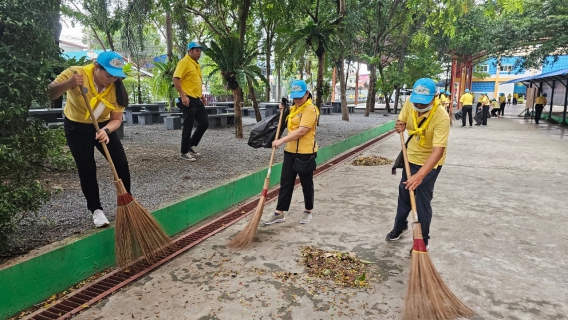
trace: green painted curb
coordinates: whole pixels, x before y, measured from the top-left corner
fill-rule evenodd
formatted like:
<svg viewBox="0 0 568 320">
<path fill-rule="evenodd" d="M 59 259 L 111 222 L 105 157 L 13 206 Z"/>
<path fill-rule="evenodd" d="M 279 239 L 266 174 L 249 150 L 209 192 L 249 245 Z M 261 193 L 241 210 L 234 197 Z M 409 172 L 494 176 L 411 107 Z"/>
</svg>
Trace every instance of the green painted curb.
<svg viewBox="0 0 568 320">
<path fill-rule="evenodd" d="M 4 269 L 0 271 L 0 318 L 7 318 L 46 299 L 51 296 L 67 289 L 94 274 L 114 265 L 114 227 L 98 231 L 81 239 L 74 240 L 56 249 Z M 259 194 L 266 176 L 267 168 L 256 172 L 158 210 L 153 213 L 169 235 L 174 235 L 201 221 L 242 201 Z M 322 163 L 352 148 L 393 129 L 395 121 L 391 121 L 374 128 L 350 137 L 338 143 L 322 148 L 318 152 L 317 162 Z M 281 170 L 281 163 L 273 166 L 271 174 L 271 186 L 278 184 Z"/>
</svg>

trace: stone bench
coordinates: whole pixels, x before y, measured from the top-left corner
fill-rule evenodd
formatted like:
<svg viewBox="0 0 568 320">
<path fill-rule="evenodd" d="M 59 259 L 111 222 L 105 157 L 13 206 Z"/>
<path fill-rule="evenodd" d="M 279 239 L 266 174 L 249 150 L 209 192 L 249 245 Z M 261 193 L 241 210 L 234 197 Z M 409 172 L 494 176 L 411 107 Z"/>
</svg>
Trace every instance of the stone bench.
<svg viewBox="0 0 568 320">
<path fill-rule="evenodd" d="M 159 116 L 164 112 L 156 111 L 142 111 L 138 112 L 133 112 L 132 115 L 138 119 L 138 124 L 145 125 L 151 125 L 155 122 L 156 123 L 163 123 L 164 118 Z"/>
<path fill-rule="evenodd" d="M 227 127 L 227 125 L 234 125 L 235 123 L 235 114 L 233 113 L 223 113 L 225 114 L 208 115 L 208 119 L 209 125 L 210 127 L 214 128 L 218 127 L 223 128 Z"/>
<path fill-rule="evenodd" d="M 332 109 L 334 108 L 330 107 L 321 107 L 320 110 L 322 114 L 332 114 Z"/>
<path fill-rule="evenodd" d="M 348 111 L 348 113 L 355 113 L 355 111 L 356 105 L 347 105 Z"/>
</svg>

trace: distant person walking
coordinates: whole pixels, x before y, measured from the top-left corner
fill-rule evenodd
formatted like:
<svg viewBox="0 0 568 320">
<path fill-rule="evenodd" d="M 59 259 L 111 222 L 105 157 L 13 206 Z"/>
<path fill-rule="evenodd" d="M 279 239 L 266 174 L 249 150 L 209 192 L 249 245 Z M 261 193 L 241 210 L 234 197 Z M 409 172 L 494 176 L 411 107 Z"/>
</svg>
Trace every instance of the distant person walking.
<svg viewBox="0 0 568 320">
<path fill-rule="evenodd" d="M 201 56 L 203 48 L 198 42 L 191 42 L 188 46 L 188 51 L 185 57 L 179 61 L 174 72 L 173 78 L 173 82 L 180 96 L 177 105 L 182 112 L 184 118 L 181 143 L 181 159 L 192 161 L 197 161 L 196 157 L 202 155 L 195 150 L 208 127 L 208 116 L 202 98 L 202 74 L 198 61 Z M 194 121 L 197 121 L 197 127 L 192 136 L 192 128 L 193 130 Z"/>
<path fill-rule="evenodd" d="M 129 101 L 128 94 L 122 81 L 126 76 L 123 70 L 124 61 L 121 55 L 112 51 L 107 51 L 98 55 L 96 62 L 83 66 L 73 66 L 62 72 L 48 87 L 49 96 L 53 101 L 67 92 L 67 98 L 64 110 L 64 128 L 67 144 L 77 166 L 81 189 L 87 201 L 87 209 L 91 211 L 94 224 L 98 228 L 108 226 L 109 222 L 104 214 L 100 199 L 97 178 L 97 167 L 94 155 L 95 147 L 104 156 L 102 144 L 106 145 L 119 177 L 122 181 L 127 192 L 130 193 L 131 182 L 128 161 L 123 147 L 115 131 L 121 126 L 124 108 L 128 106 Z M 90 117 L 90 112 L 79 88 L 80 84 L 83 88 L 101 131 L 97 133 Z"/>
<path fill-rule="evenodd" d="M 401 236 L 409 230 L 407 218 L 411 210 L 411 200 L 409 190 L 414 190 L 418 219 L 421 225 L 424 242 L 428 250 L 430 225 L 433 213 L 431 203 L 433 198 L 434 186 L 445 160 L 450 128 L 450 120 L 444 108 L 438 105 L 439 101 L 435 97 L 435 81 L 426 77 L 416 81 L 410 98 L 401 111 L 395 125 L 395 130 L 400 133 L 406 130 L 413 135 L 408 144 L 407 152 L 410 170 L 410 174 L 404 168 L 398 191 L 398 205 L 393 228 L 386 236 L 386 241 L 394 241 L 399 240 Z"/>
<path fill-rule="evenodd" d="M 547 94 L 545 93 L 541 93 L 541 95 L 535 99 L 535 123 L 538 124 L 541 118 L 542 112 L 544 107 L 547 103 L 547 99 L 546 98 Z"/>
<path fill-rule="evenodd" d="M 458 111 L 461 107 L 462 111 L 462 127 L 466 127 L 466 115 L 468 115 L 469 119 L 469 126 L 471 127 L 473 122 L 472 107 L 474 99 L 473 95 L 471 94 L 469 89 L 465 89 L 465 93 L 461 96 L 458 107 Z"/>
<path fill-rule="evenodd" d="M 507 104 L 510 105 L 511 103 L 512 94 L 511 96 L 510 92 L 507 96 Z"/>
<path fill-rule="evenodd" d="M 513 105 L 517 105 L 518 100 L 519 96 L 517 93 L 514 93 L 513 96 Z"/>
<path fill-rule="evenodd" d="M 312 101 L 312 94 L 308 91 L 306 82 L 302 80 L 292 81 L 290 97 L 294 103 L 286 120 L 288 135 L 273 141 L 272 146 L 277 147 L 285 143 L 284 156 L 281 172 L 280 188 L 276 210 L 263 224 L 268 225 L 285 222 L 284 211 L 288 211 L 291 203 L 296 177 L 299 176 L 304 198 L 304 210 L 300 221 L 302 225 L 310 222 L 312 218 L 312 210 L 314 206 L 314 193 L 313 172 L 315 166 L 318 148 L 316 141 L 316 129 L 319 111 Z M 280 105 L 282 113 L 284 105 Z"/>
<path fill-rule="evenodd" d="M 500 112 L 499 114 L 500 116 L 504 116 L 504 112 L 506 104 L 506 98 L 504 93 L 500 93 L 499 96 Z"/>
</svg>

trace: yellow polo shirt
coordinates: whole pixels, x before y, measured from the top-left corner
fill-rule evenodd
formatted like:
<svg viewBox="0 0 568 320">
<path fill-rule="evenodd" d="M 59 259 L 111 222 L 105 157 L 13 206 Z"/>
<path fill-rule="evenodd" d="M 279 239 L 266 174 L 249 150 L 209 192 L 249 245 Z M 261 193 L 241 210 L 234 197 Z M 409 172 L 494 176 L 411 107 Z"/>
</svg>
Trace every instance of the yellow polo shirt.
<svg viewBox="0 0 568 320">
<path fill-rule="evenodd" d="M 311 103 L 311 99 L 309 99 L 305 102 L 305 106 L 301 113 L 297 114 L 291 121 L 291 131 L 297 130 L 300 127 L 305 127 L 311 129 L 303 137 L 298 140 L 290 141 L 286 143 L 285 151 L 292 153 L 309 154 L 317 152 L 318 148 L 317 142 L 315 142 L 317 119 L 317 113 L 318 115 L 317 107 Z M 298 108 L 303 106 L 292 106 L 290 110 L 291 113 Z"/>
<path fill-rule="evenodd" d="M 506 99 L 504 95 L 503 96 L 499 96 L 499 102 L 502 103 L 506 102 Z"/>
<path fill-rule="evenodd" d="M 84 123 L 92 123 L 90 117 L 85 119 L 87 110 L 84 99 L 78 86 L 67 91 L 66 103 L 64 107 L 64 113 L 65 117 L 75 122 Z M 93 69 L 93 64 L 85 66 L 74 66 L 67 69 L 60 74 L 54 81 L 54 83 L 61 83 L 66 81 L 73 76 L 75 71 L 79 74 L 83 75 L 84 82 L 84 86 L 87 90 L 86 95 L 87 99 L 90 103 L 91 99 L 97 95 L 89 89 L 88 77 L 93 77 L 93 74 L 87 75 L 87 71 L 84 69 Z M 110 90 L 108 94 L 104 97 L 108 102 L 114 106 L 114 110 L 107 107 L 100 107 L 102 111 L 97 119 L 99 123 L 110 120 L 110 114 L 112 111 L 121 113 L 124 111 L 124 107 L 118 105 L 116 97 L 116 88 L 114 84 L 108 87 L 103 90 Z M 101 102 L 95 108 L 97 109 Z"/>
<path fill-rule="evenodd" d="M 547 104 L 547 100 L 544 96 L 540 96 L 535 99 L 535 104 L 547 105 L 545 104 Z"/>
<path fill-rule="evenodd" d="M 189 96 L 193 98 L 202 98 L 202 76 L 200 67 L 199 63 L 186 54 L 186 56 L 178 62 L 173 77 L 180 78 L 182 90 Z"/>
<path fill-rule="evenodd" d="M 427 127 L 425 133 L 426 140 L 424 145 L 421 145 L 417 139 L 417 135 L 413 136 L 408 145 L 407 150 L 409 162 L 420 166 L 424 165 L 426 161 L 433 151 L 433 147 L 445 147 L 442 157 L 434 168 L 444 164 L 445 161 L 450 129 L 450 120 L 447 112 L 442 106 L 438 106 L 433 117 Z M 407 130 L 413 130 L 415 129 L 412 117 L 412 112 L 415 112 L 409 100 L 407 100 L 397 119 L 406 123 Z M 427 117 L 431 111 L 430 111 L 425 114 L 418 117 L 417 124 L 420 124 L 423 118 Z"/>
<path fill-rule="evenodd" d="M 468 93 L 464 93 L 460 98 L 460 102 L 462 105 L 463 106 L 467 106 L 467 105 L 471 106 L 473 104 L 473 100 L 474 98 L 472 94 Z"/>
<path fill-rule="evenodd" d="M 483 106 L 489 106 L 490 104 L 489 98 L 485 95 L 484 95 L 480 98 L 480 102 L 481 102 Z"/>
</svg>

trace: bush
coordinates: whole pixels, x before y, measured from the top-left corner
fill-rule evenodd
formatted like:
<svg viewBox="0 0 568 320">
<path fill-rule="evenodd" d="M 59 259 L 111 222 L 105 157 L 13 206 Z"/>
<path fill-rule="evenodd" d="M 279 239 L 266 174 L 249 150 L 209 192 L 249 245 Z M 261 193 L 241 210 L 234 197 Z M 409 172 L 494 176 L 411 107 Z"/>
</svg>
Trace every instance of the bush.
<svg viewBox="0 0 568 320">
<path fill-rule="evenodd" d="M 38 210 L 43 202 L 49 198 L 51 192 L 39 182 L 40 173 L 47 167 L 62 168 L 70 164 L 63 149 L 65 141 L 61 130 L 49 130 L 38 120 L 30 120 L 28 112 L 31 105 L 48 105 L 47 86 L 54 75 L 53 70 L 62 66 L 58 48 L 50 31 L 55 30 L 59 20 L 59 0 L 45 0 L 40 2 L 33 0 L 5 0 L 0 3 L 0 79 L 0 154 L 0 251 L 5 249 L 10 235 L 15 229 L 17 222 L 27 214 Z"/>
</svg>

